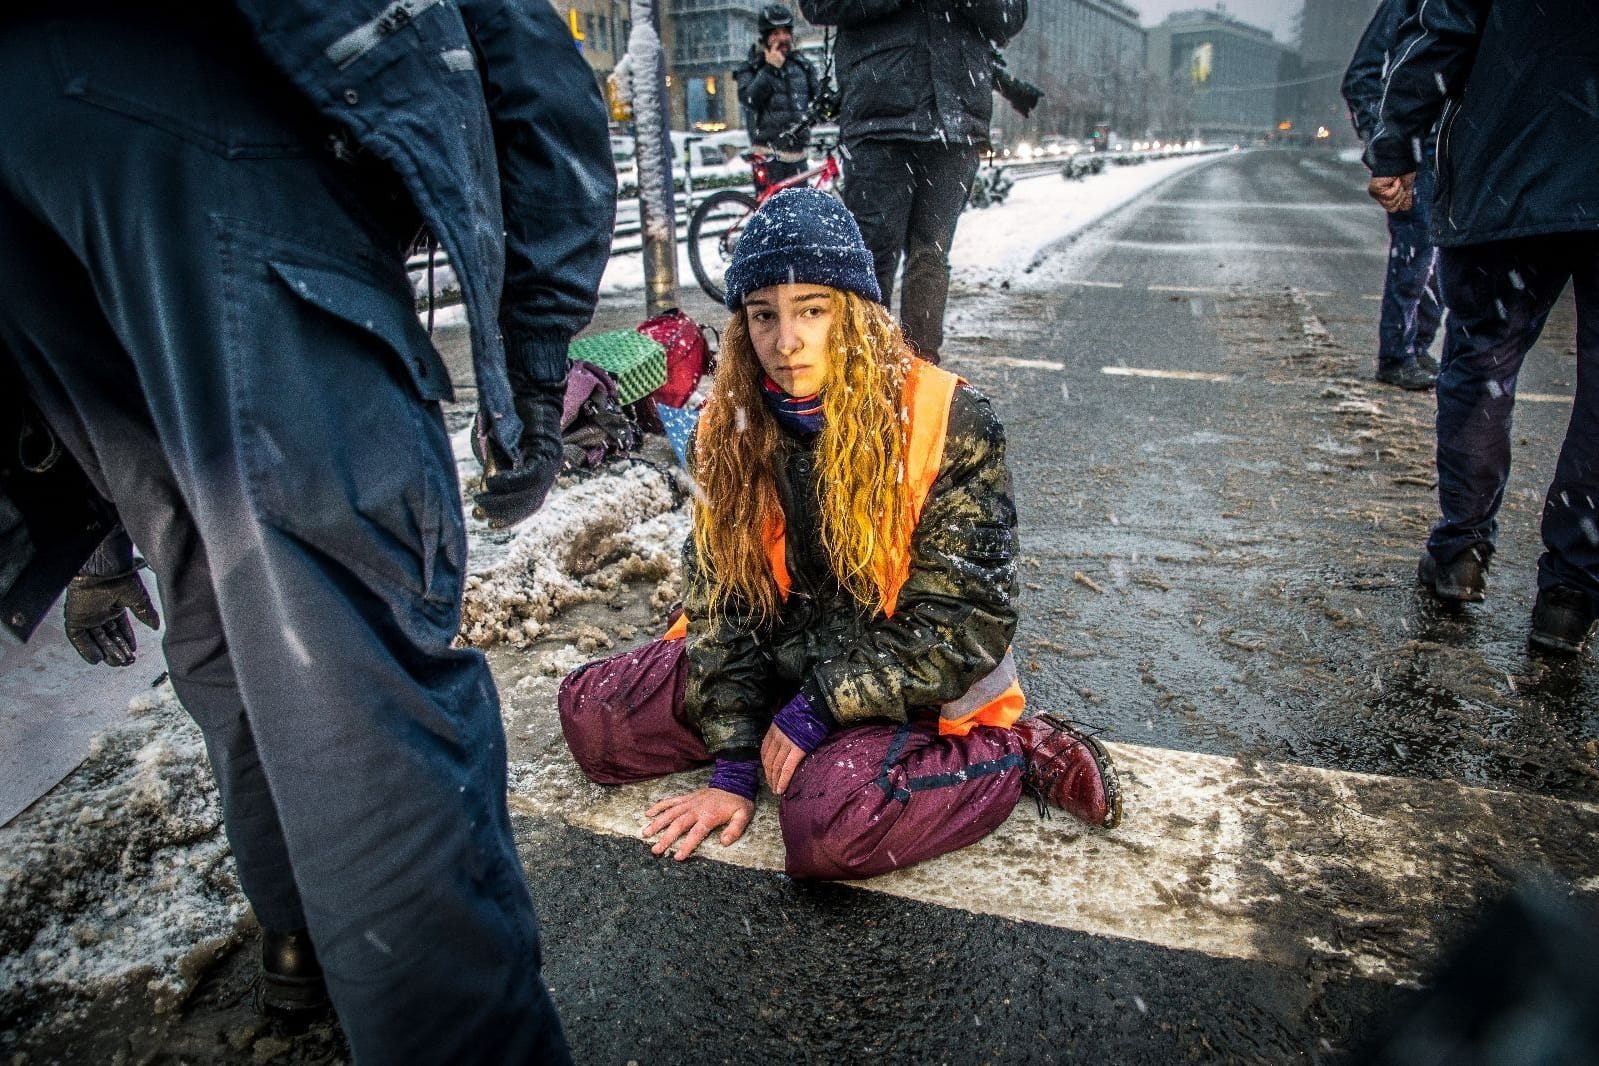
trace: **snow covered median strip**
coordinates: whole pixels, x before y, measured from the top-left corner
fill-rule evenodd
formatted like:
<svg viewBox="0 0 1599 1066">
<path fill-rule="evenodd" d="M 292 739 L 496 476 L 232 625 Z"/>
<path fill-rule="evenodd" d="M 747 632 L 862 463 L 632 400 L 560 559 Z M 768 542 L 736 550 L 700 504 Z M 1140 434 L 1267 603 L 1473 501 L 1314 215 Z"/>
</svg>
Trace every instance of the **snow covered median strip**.
<svg viewBox="0 0 1599 1066">
<path fill-rule="evenodd" d="M 960 219 L 950 256 L 954 284 L 974 286 L 1017 281 L 1034 270 L 1051 247 L 1074 236 L 1167 179 L 1223 157 L 1214 153 L 1157 160 L 1137 166 L 1116 166 L 1076 182 L 1068 182 L 1051 173 L 1018 181 L 1004 203 L 982 210 L 967 210 Z M 1047 283 L 1029 287 L 1054 288 L 1061 279 L 1050 278 Z"/>
</svg>

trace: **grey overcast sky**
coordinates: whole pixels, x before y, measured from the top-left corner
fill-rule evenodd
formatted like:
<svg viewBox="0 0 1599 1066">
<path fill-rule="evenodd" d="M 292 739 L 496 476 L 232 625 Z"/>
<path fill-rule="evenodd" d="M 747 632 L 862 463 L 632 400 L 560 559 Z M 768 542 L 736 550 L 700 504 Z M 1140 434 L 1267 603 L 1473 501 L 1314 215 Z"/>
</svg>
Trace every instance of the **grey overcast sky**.
<svg viewBox="0 0 1599 1066">
<path fill-rule="evenodd" d="M 1293 45 L 1296 38 L 1294 20 L 1302 5 L 1300 0 L 1224 0 L 1219 4 L 1214 0 L 1126 0 L 1130 5 L 1141 13 L 1143 25 L 1150 26 L 1157 24 L 1173 11 L 1200 9 L 1213 9 L 1220 5 L 1230 15 L 1244 22 L 1272 32 L 1279 41 Z"/>
</svg>

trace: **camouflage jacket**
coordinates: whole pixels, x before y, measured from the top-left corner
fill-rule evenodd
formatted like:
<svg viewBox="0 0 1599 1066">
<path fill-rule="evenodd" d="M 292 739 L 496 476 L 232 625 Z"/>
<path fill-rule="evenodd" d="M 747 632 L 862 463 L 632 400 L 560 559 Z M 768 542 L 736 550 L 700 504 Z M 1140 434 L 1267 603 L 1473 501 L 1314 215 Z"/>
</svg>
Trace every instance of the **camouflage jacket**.
<svg viewBox="0 0 1599 1066">
<path fill-rule="evenodd" d="M 713 628 L 707 619 L 708 587 L 691 538 L 685 548 L 685 610 L 688 616 L 686 709 L 714 757 L 754 759 L 773 713 L 807 681 L 842 727 L 874 718 L 900 722 L 958 697 L 997 666 L 1010 645 L 1016 622 L 1016 517 L 1002 427 L 985 398 L 964 384 L 955 391 L 940 469 L 912 539 L 910 575 L 899 594 L 893 618 L 859 604 L 838 583 L 822 550 L 813 446 L 787 439 L 778 454 L 778 485 L 786 522 L 786 552 L 793 588 L 775 620 L 758 625 L 731 612 Z"/>
</svg>

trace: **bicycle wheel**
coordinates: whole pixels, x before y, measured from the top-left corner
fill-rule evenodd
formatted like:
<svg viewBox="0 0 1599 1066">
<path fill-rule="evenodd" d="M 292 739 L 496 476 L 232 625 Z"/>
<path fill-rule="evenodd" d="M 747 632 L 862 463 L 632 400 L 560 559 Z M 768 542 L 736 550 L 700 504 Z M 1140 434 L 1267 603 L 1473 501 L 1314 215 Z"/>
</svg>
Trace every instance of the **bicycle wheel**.
<svg viewBox="0 0 1599 1066">
<path fill-rule="evenodd" d="M 745 225 L 758 207 L 758 202 L 754 196 L 739 190 L 721 190 L 704 199 L 692 213 L 688 228 L 688 251 L 691 266 L 700 285 L 708 295 L 719 303 L 725 299 L 723 279 Z"/>
</svg>

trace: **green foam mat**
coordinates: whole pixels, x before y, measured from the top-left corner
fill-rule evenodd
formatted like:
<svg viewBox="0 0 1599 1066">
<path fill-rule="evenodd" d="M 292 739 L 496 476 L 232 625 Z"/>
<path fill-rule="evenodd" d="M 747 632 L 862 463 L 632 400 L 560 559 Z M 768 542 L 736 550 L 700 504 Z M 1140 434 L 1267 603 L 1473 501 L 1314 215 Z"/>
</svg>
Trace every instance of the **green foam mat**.
<svg viewBox="0 0 1599 1066">
<path fill-rule="evenodd" d="M 618 402 L 623 405 L 631 404 L 649 395 L 667 381 L 667 367 L 664 347 L 658 342 L 631 329 L 622 329 L 586 335 L 573 341 L 569 349 L 569 358 L 593 363 L 611 374 L 618 383 Z"/>
</svg>

